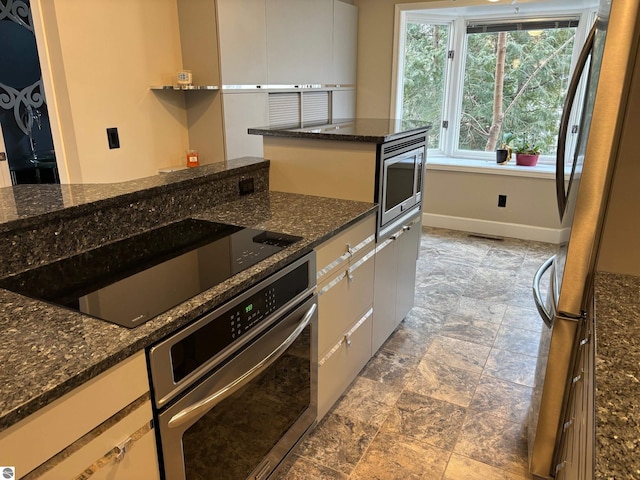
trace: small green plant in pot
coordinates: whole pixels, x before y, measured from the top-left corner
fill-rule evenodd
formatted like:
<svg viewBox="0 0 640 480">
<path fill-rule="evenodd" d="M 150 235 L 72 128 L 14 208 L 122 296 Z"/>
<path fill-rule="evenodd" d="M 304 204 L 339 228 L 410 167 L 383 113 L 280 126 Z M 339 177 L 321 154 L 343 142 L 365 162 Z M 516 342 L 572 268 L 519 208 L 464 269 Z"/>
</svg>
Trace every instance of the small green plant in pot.
<svg viewBox="0 0 640 480">
<path fill-rule="evenodd" d="M 511 160 L 512 156 L 512 147 L 510 146 L 511 142 L 515 140 L 515 135 L 510 132 L 503 134 L 503 140 L 500 146 L 496 151 L 496 162 L 499 164 L 506 164 Z"/>
<path fill-rule="evenodd" d="M 540 153 L 540 147 L 534 143 L 526 140 L 517 143 L 515 147 L 516 157 L 516 165 L 527 166 L 536 166 Z"/>
</svg>

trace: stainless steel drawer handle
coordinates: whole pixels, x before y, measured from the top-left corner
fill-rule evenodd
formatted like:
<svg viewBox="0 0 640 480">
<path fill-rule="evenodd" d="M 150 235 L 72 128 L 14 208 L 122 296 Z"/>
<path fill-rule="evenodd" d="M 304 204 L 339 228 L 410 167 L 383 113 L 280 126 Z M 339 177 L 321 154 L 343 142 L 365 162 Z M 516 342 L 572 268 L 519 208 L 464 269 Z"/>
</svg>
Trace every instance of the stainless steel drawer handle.
<svg viewBox="0 0 640 480">
<path fill-rule="evenodd" d="M 186 408 L 175 415 L 169 420 L 168 425 L 172 429 L 180 426 L 199 416 L 202 411 L 206 411 L 229 396 L 249 382 L 261 373 L 280 357 L 285 350 L 293 343 L 306 327 L 309 323 L 317 307 L 315 302 L 307 311 L 293 332 L 277 347 L 268 355 L 238 378 L 206 398 Z"/>
<path fill-rule="evenodd" d="M 347 346 L 351 346 L 352 341 L 351 340 L 351 336 L 350 334 L 346 334 L 345 337 L 345 342 Z"/>
</svg>

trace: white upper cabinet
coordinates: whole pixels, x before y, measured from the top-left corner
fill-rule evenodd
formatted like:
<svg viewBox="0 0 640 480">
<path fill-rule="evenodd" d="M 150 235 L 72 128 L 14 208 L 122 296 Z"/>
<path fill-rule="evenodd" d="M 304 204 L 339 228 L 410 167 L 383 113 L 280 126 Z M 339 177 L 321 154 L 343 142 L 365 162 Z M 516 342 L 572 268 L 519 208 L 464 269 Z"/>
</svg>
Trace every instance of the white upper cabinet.
<svg viewBox="0 0 640 480">
<path fill-rule="evenodd" d="M 358 10 L 355 6 L 342 2 L 338 0 L 334 0 L 333 25 L 333 80 L 331 83 L 339 85 L 355 85 L 356 81 L 358 16 Z"/>
<path fill-rule="evenodd" d="M 266 0 L 266 27 L 268 78 L 268 84 L 331 84 L 333 77 L 333 0 Z"/>
<path fill-rule="evenodd" d="M 222 85 L 263 85 L 267 83 L 266 13 L 265 0 L 217 0 L 217 7 Z"/>
</svg>

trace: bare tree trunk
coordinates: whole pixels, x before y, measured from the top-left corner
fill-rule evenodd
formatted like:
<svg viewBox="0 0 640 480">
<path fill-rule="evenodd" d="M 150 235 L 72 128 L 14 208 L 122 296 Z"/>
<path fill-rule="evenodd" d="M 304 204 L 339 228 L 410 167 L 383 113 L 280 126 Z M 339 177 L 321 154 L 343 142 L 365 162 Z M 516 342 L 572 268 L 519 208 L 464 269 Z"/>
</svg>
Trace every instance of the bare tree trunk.
<svg viewBox="0 0 640 480">
<path fill-rule="evenodd" d="M 504 119 L 503 104 L 504 73 L 505 67 L 507 32 L 498 32 L 497 47 L 494 89 L 493 106 L 493 116 L 488 138 L 484 151 L 495 151 L 498 140 L 498 136 Z"/>
</svg>

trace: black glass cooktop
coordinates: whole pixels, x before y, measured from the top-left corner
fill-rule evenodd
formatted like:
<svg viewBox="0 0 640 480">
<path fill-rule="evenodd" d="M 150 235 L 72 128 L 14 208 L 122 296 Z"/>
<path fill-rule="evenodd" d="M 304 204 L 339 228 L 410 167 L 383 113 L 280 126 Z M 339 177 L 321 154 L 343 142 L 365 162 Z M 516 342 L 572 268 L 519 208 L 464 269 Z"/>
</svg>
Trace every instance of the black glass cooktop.
<svg viewBox="0 0 640 480">
<path fill-rule="evenodd" d="M 0 280 L 0 287 L 34 298 L 43 300 L 127 327 L 132 328 L 206 290 L 301 239 L 290 235 L 193 219 L 187 219 L 50 264 Z"/>
</svg>

